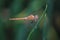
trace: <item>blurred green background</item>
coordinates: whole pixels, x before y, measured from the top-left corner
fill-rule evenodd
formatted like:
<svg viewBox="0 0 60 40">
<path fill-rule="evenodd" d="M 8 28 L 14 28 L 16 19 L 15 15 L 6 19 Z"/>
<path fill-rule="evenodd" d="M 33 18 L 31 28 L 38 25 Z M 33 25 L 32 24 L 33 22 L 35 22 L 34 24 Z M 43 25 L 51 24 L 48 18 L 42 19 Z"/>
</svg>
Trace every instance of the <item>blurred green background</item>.
<svg viewBox="0 0 60 40">
<path fill-rule="evenodd" d="M 0 40 L 58 40 L 58 37 L 56 32 L 54 28 L 52 27 L 54 26 L 50 26 L 50 22 L 52 22 L 50 20 L 48 21 L 49 18 L 53 18 L 51 17 L 52 13 L 51 12 L 53 8 L 52 9 L 53 4 L 53 0 L 52 1 L 50 0 L 0 0 Z M 34 21 L 32 22 L 33 21 L 19 20 L 15 20 L 13 21 L 8 19 L 11 18 L 18 18 L 25 17 L 31 15 L 31 14 L 34 15 L 38 15 L 39 18 L 38 19 L 35 23 Z"/>
</svg>

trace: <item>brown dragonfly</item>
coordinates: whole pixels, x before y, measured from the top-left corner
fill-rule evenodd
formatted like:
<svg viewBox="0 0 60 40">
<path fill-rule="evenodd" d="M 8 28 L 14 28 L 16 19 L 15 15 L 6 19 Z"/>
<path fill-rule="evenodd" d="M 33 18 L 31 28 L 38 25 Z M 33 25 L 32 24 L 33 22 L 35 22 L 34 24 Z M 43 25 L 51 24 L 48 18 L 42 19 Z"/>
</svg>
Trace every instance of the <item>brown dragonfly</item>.
<svg viewBox="0 0 60 40">
<path fill-rule="evenodd" d="M 35 15 L 29 15 L 29 16 L 22 18 L 11 18 L 8 20 L 32 20 L 36 21 L 38 19 L 38 15 L 33 16 Z"/>
</svg>

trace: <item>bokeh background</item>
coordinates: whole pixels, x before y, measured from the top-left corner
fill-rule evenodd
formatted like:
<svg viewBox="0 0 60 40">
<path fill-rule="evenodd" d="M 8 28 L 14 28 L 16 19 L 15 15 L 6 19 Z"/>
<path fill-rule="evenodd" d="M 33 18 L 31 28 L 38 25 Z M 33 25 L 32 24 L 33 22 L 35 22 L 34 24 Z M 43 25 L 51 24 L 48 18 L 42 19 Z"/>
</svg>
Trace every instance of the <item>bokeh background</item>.
<svg viewBox="0 0 60 40">
<path fill-rule="evenodd" d="M 53 0 L 0 0 L 0 40 L 59 40 L 60 36 L 57 35 L 60 35 L 59 31 L 60 32 L 59 30 L 60 26 L 60 20 L 59 22 L 60 18 L 60 11 L 59 13 L 60 9 L 59 6 L 60 8 L 59 3 L 60 1 L 58 0 L 59 1 Z M 38 15 L 39 18 L 38 19 L 35 23 L 34 19 L 33 21 L 25 20 L 9 20 L 9 18 L 23 18 L 32 14 L 33 15 Z M 57 17 L 57 22 L 56 20 Z"/>
</svg>

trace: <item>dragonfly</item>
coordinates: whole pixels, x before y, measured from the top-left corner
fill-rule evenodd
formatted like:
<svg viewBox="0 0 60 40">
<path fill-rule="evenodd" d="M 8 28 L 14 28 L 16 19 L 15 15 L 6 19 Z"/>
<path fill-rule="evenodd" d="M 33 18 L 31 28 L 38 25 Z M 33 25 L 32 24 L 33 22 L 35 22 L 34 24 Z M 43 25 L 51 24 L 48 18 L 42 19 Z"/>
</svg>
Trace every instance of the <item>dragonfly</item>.
<svg viewBox="0 0 60 40">
<path fill-rule="evenodd" d="M 11 18 L 8 20 L 31 20 L 34 21 L 32 20 L 37 21 L 38 17 L 38 15 L 33 16 L 35 15 L 29 15 L 29 16 L 21 18 Z"/>
</svg>

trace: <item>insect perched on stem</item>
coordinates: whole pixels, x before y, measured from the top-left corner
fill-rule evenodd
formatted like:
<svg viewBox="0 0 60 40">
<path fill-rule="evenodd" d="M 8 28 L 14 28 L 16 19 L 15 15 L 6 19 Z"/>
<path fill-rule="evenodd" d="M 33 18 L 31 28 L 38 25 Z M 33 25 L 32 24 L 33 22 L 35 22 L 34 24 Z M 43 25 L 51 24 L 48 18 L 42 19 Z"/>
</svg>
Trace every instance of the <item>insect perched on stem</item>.
<svg viewBox="0 0 60 40">
<path fill-rule="evenodd" d="M 38 18 L 38 15 L 33 16 L 35 15 L 29 15 L 28 17 L 20 18 L 11 18 L 8 20 L 35 20 L 35 22 Z"/>
</svg>

